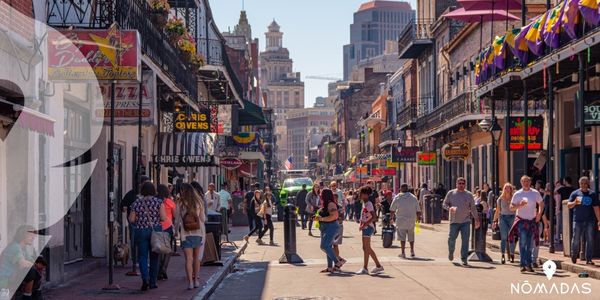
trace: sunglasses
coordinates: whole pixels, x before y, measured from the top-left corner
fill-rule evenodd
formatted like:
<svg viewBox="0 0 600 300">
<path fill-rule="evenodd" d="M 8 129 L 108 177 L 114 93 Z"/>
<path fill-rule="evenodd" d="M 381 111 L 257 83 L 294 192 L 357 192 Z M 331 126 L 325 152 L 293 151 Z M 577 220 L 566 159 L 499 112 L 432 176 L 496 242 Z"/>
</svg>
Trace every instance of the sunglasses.
<svg viewBox="0 0 600 300">
<path fill-rule="evenodd" d="M 467 183 L 465 182 L 459 182 L 456 184 L 460 185 L 464 185 Z"/>
</svg>

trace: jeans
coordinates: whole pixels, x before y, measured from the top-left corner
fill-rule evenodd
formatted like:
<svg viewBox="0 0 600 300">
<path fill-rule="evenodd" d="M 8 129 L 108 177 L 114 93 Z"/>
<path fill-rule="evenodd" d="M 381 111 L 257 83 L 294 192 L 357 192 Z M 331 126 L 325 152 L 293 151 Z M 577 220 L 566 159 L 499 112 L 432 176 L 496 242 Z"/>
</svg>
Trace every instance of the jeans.
<svg viewBox="0 0 600 300">
<path fill-rule="evenodd" d="M 594 245 L 594 237 L 597 223 L 594 221 L 587 221 L 585 222 L 573 222 L 573 228 L 572 251 L 571 255 L 577 257 L 579 256 L 580 250 L 581 239 L 584 234 L 585 236 L 585 257 L 586 261 L 591 261 L 593 257 Z"/>
<path fill-rule="evenodd" d="M 302 229 L 306 229 L 307 225 L 308 217 L 308 213 L 304 211 L 301 211 L 300 213 L 301 221 L 301 225 Z"/>
<path fill-rule="evenodd" d="M 448 240 L 448 249 L 450 254 L 454 254 L 456 240 L 460 231 L 461 237 L 461 260 L 466 261 L 468 256 L 470 232 L 470 226 L 471 222 L 468 221 L 463 223 L 454 223 L 450 224 L 450 230 Z"/>
<path fill-rule="evenodd" d="M 273 223 L 271 218 L 272 216 L 267 214 L 265 217 L 266 221 L 266 223 L 263 230 L 259 233 L 259 238 L 263 239 L 262 238 L 269 229 L 270 231 L 270 239 L 271 243 L 273 241 L 274 231 Z"/>
<path fill-rule="evenodd" d="M 252 214 L 248 213 L 247 215 L 248 221 L 249 231 L 253 231 L 254 227 L 255 227 L 254 220 L 254 216 Z"/>
<path fill-rule="evenodd" d="M 520 267 L 526 267 L 531 266 L 532 262 L 532 252 L 533 234 L 531 230 L 526 230 L 524 227 L 524 222 L 519 222 L 518 226 L 519 234 L 519 238 L 520 260 Z"/>
<path fill-rule="evenodd" d="M 149 283 L 151 287 L 152 286 L 156 286 L 158 272 L 159 258 L 159 254 L 155 253 L 151 251 L 151 235 L 153 230 L 152 228 L 135 228 L 135 240 L 138 251 L 138 261 L 142 279 L 145 283 Z M 161 225 L 153 229 L 157 231 L 162 231 Z"/>
<path fill-rule="evenodd" d="M 256 215 L 253 216 L 253 221 L 254 225 L 250 232 L 249 232 L 248 236 L 252 236 L 255 232 L 256 233 L 260 234 L 262 230 L 263 226 L 262 219 Z"/>
<path fill-rule="evenodd" d="M 350 220 L 351 220 L 352 214 L 351 216 L 352 209 L 352 205 L 348 204 L 347 206 L 346 204 L 346 208 L 345 210 L 346 214 L 345 219 Z"/>
<path fill-rule="evenodd" d="M 501 254 L 505 254 L 506 250 L 506 246 L 509 232 L 514 222 L 515 216 L 516 215 L 502 215 L 500 216 L 499 225 L 501 237 Z M 509 255 L 514 255 L 516 246 L 515 242 L 510 242 L 509 245 Z"/>
<path fill-rule="evenodd" d="M 325 252 L 327 256 L 327 267 L 332 268 L 334 264 L 338 264 L 338 260 L 333 249 L 333 243 L 335 238 L 339 231 L 339 224 L 336 220 L 332 222 L 320 222 L 321 237 L 321 241 L 320 246 L 321 250 Z"/>
<path fill-rule="evenodd" d="M 536 241 L 539 240 L 540 240 L 540 236 L 532 236 L 531 246 L 532 252 L 532 263 L 537 263 L 538 259 L 539 251 L 539 243 L 537 247 L 536 245 Z M 543 233 L 543 223 L 541 222 L 537 224 L 539 233 Z"/>
<path fill-rule="evenodd" d="M 312 213 L 307 213 L 308 221 L 308 229 L 310 234 L 312 231 L 313 222 L 313 218 L 314 214 Z"/>
</svg>

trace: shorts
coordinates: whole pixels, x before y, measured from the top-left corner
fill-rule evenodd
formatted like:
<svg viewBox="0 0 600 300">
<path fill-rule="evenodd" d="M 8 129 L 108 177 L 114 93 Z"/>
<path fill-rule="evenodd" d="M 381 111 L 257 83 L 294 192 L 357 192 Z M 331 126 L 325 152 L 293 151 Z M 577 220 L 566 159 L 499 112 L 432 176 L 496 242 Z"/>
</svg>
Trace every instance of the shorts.
<svg viewBox="0 0 600 300">
<path fill-rule="evenodd" d="M 342 244 L 343 236 L 343 224 L 340 224 L 338 232 L 334 239 L 333 244 L 334 245 L 340 245 Z"/>
<path fill-rule="evenodd" d="M 199 248 L 202 244 L 202 237 L 198 236 L 187 236 L 185 240 L 181 242 L 181 248 Z"/>
<path fill-rule="evenodd" d="M 362 231 L 362 236 L 365 237 L 371 237 L 373 235 L 375 230 L 374 227 L 370 226 L 366 226 Z"/>
<path fill-rule="evenodd" d="M 414 242 L 415 238 L 414 228 L 408 229 L 403 229 L 397 228 L 397 239 L 403 242 L 406 242 L 408 236 L 408 241 L 410 242 Z"/>
</svg>

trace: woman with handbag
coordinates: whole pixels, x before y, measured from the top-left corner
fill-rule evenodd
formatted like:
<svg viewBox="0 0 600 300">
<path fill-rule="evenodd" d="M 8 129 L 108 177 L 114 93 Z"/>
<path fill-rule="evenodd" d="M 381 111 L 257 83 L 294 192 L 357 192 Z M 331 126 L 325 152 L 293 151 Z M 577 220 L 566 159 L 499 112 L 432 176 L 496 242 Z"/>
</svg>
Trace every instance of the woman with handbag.
<svg viewBox="0 0 600 300">
<path fill-rule="evenodd" d="M 255 233 L 259 234 L 262 232 L 263 224 L 262 220 L 265 213 L 264 208 L 262 211 L 261 209 L 263 201 L 262 200 L 262 193 L 259 189 L 254 191 L 254 196 L 250 202 L 249 208 L 248 210 L 254 221 L 255 226 L 244 238 L 245 241 L 248 242 L 250 237 Z M 260 244 L 263 242 L 259 237 L 256 242 Z"/>
<path fill-rule="evenodd" d="M 500 246 L 502 255 L 501 262 L 504 265 L 506 261 L 505 254 L 507 251 L 507 243 L 509 232 L 515 220 L 515 212 L 510 210 L 510 204 L 512 200 L 514 192 L 514 189 L 512 183 L 505 183 L 501 193 L 497 200 L 497 204 L 494 216 L 492 227 L 494 230 L 499 226 L 501 238 L 501 246 Z M 516 244 L 513 242 L 508 245 L 508 253 L 511 263 L 514 263 L 514 256 Z"/>
<path fill-rule="evenodd" d="M 322 201 L 322 205 L 314 219 L 320 223 L 319 228 L 321 232 L 321 240 L 320 247 L 327 257 L 327 268 L 320 272 L 324 273 L 328 272 L 333 273 L 338 272 L 344 263 L 338 259 L 333 247 L 335 238 L 339 233 L 339 225 L 338 221 L 339 215 L 339 207 L 336 201 L 335 202 L 333 191 L 329 189 L 323 189 L 320 195 Z"/>
<path fill-rule="evenodd" d="M 264 223 L 265 225 L 263 230 L 259 233 L 259 237 L 257 241 L 259 244 L 263 244 L 262 237 L 267 233 L 265 232 L 270 231 L 270 240 L 269 245 L 274 246 L 276 245 L 273 240 L 274 234 L 274 228 L 272 220 L 273 203 L 273 194 L 269 191 L 265 191 L 265 199 L 261 206 L 261 210 L 264 216 Z"/>
<path fill-rule="evenodd" d="M 138 252 L 137 257 L 143 283 L 141 289 L 142 291 L 157 288 L 157 281 L 159 258 L 159 253 L 153 252 L 151 242 L 153 232 L 157 232 L 162 233 L 161 221 L 166 220 L 166 212 L 162 201 L 156 197 L 156 189 L 153 183 L 149 182 L 145 182 L 141 188 L 141 197 L 134 201 L 131 207 L 131 211 L 128 218 L 130 223 L 134 224 L 135 228 L 134 236 Z"/>
<path fill-rule="evenodd" d="M 204 224 L 206 219 L 204 202 L 193 186 L 184 182 L 181 186 L 181 192 L 176 211 L 176 222 L 178 230 L 175 232 L 180 232 L 181 246 L 184 252 L 185 260 L 185 269 L 188 282 L 188 290 L 200 287 L 199 274 L 201 259 L 200 252 L 202 243 L 205 238 L 205 226 Z"/>
</svg>

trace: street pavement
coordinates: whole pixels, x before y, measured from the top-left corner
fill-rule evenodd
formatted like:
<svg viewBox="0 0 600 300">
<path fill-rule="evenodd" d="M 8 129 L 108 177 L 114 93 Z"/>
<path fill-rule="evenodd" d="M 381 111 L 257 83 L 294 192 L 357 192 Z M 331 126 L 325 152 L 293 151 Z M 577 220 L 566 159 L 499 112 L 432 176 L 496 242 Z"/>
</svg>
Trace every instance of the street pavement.
<svg viewBox="0 0 600 300">
<path fill-rule="evenodd" d="M 275 241 L 279 246 L 258 245 L 252 237 L 245 253 L 241 255 L 233 270 L 216 289 L 209 299 L 416 299 L 530 299 L 542 297 L 546 299 L 598 299 L 600 292 L 600 281 L 590 278 L 578 278 L 577 274 L 558 270 L 552 279 L 548 280 L 540 268 L 536 273 L 520 274 L 518 263 L 501 265 L 499 252 L 489 252 L 495 263 L 471 262 L 471 267 L 460 266 L 460 236 L 457 242 L 454 264 L 448 260 L 447 243 L 447 231 L 422 229 L 416 236 L 416 259 L 400 259 L 399 241 L 395 241 L 392 248 L 383 248 L 380 234 L 372 238 L 372 245 L 385 269 L 385 273 L 378 275 L 354 275 L 362 267 L 362 246 L 357 223 L 347 221 L 344 225 L 345 229 L 341 255 L 348 260 L 341 274 L 326 274 L 318 272 L 326 267 L 325 255 L 319 248 L 319 237 L 309 237 L 306 232 L 297 227 L 297 243 L 298 253 L 304 260 L 304 264 L 290 265 L 277 262 L 283 253 L 283 223 L 275 222 Z M 568 292 L 561 294 L 561 284 L 568 287 Z M 370 260 L 369 269 L 375 266 Z M 533 290 L 529 290 L 527 284 L 531 284 Z M 588 294 L 584 286 L 592 290 Z"/>
</svg>

